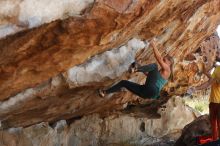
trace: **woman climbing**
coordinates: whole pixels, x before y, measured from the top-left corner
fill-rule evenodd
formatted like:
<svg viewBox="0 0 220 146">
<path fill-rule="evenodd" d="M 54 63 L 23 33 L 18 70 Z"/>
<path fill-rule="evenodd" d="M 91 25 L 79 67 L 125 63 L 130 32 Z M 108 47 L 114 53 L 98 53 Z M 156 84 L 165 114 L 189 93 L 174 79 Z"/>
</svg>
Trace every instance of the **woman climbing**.
<svg viewBox="0 0 220 146">
<path fill-rule="evenodd" d="M 154 55 L 161 68 L 159 71 L 156 63 L 151 64 L 143 66 L 138 66 L 138 64 L 137 63 L 133 63 L 130 68 L 131 72 L 142 72 L 148 76 L 144 85 L 140 85 L 126 80 L 122 80 L 118 83 L 106 90 L 99 90 L 99 94 L 102 98 L 103 97 L 107 94 L 119 91 L 124 87 L 125 88 L 131 92 L 143 98 L 151 98 L 155 99 L 159 98 L 160 92 L 163 87 L 166 83 L 168 79 L 172 77 L 172 67 L 174 62 L 172 57 L 168 55 L 166 55 L 163 59 L 157 48 L 156 43 L 153 39 L 150 43 L 153 49 Z"/>
</svg>

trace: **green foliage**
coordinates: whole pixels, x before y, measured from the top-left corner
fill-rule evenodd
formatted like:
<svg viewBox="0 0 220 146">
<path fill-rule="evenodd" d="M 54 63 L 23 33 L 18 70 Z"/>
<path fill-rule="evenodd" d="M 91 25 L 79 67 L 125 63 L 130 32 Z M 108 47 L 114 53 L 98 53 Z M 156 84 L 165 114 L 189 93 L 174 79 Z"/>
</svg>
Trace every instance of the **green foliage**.
<svg viewBox="0 0 220 146">
<path fill-rule="evenodd" d="M 200 111 L 198 112 L 203 112 L 205 108 L 204 104 L 199 104 L 201 105 L 197 104 L 199 105 L 195 105 L 195 110 Z"/>
<path fill-rule="evenodd" d="M 202 114 L 208 114 L 209 112 L 209 99 L 208 101 L 209 97 L 207 95 L 206 97 L 202 97 L 198 98 L 199 97 L 195 98 L 196 97 L 192 98 L 185 98 L 185 104 L 191 107 Z"/>
</svg>

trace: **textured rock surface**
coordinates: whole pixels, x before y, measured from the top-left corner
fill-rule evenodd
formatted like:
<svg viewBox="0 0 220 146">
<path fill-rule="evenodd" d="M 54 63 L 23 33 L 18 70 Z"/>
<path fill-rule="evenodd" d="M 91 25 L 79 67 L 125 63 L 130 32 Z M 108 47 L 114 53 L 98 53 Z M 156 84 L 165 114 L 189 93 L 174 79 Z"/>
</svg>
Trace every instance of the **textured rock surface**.
<svg viewBox="0 0 220 146">
<path fill-rule="evenodd" d="M 17 93 L 27 88 L 32 87 L 62 72 L 75 65 L 82 63 L 90 57 L 106 50 L 120 45 L 138 33 L 145 39 L 149 39 L 153 37 L 158 37 L 160 41 L 167 49 L 160 51 L 170 53 L 179 58 L 195 49 L 202 40 L 213 33 L 219 21 L 219 0 L 205 1 L 201 0 L 189 1 L 185 0 L 161 1 L 137 1 L 123 0 L 117 3 L 117 0 L 109 1 L 100 0 L 94 3 L 87 13 L 79 17 L 74 17 L 63 20 L 59 20 L 46 24 L 34 29 L 28 30 L 6 38 L 0 41 L 1 50 L 0 59 L 0 68 L 1 72 L 0 87 L 0 99 L 4 100 Z M 149 61 L 152 54 L 150 52 L 148 56 Z"/>
<path fill-rule="evenodd" d="M 195 137 L 199 136 L 210 135 L 211 133 L 211 127 L 209 119 L 209 116 L 205 115 L 200 117 L 191 123 L 185 126 L 182 132 L 182 134 L 180 138 L 179 138 L 175 144 L 175 146 L 192 146 L 196 145 L 196 142 Z"/>
<path fill-rule="evenodd" d="M 214 61 L 215 61 L 216 52 L 219 48 L 220 51 L 220 40 L 218 36 L 216 35 L 212 35 L 201 43 L 197 49 L 193 52 L 188 55 L 181 61 L 175 64 L 174 71 L 174 80 L 169 82 L 165 88 L 164 90 L 168 92 L 170 96 L 173 95 L 182 95 L 185 93 L 189 86 L 197 86 L 201 84 L 206 81 L 207 81 L 208 78 L 203 74 L 203 71 L 206 70 L 208 71 L 212 69 Z"/>
<path fill-rule="evenodd" d="M 29 128 L 13 128 L 0 132 L 0 145 L 3 144 L 9 146 L 52 146 L 56 145 L 69 146 L 89 146 L 87 145 L 96 146 L 121 146 L 144 145 L 156 145 L 159 143 L 163 143 L 163 141 L 174 140 L 181 134 L 181 130 L 183 126 L 189 123 L 194 120 L 195 116 L 191 109 L 184 105 L 183 101 L 180 97 L 176 97 L 169 100 L 165 106 L 168 108 L 158 110 L 162 117 L 150 117 L 150 115 L 145 114 L 145 115 L 135 112 L 135 107 L 125 110 L 123 113 L 119 112 L 114 112 L 114 114 L 105 118 L 103 118 L 96 114 L 86 116 L 81 119 L 76 119 L 71 123 L 64 121 L 65 120 L 53 124 L 49 126 L 47 123 L 43 123 L 28 127 Z M 145 111 L 150 110 L 146 107 L 143 107 Z M 182 112 L 182 114 L 178 113 Z"/>
<path fill-rule="evenodd" d="M 91 146 L 152 145 L 170 145 L 162 142 L 176 140 L 180 136 L 182 127 L 194 120 L 196 116 L 192 109 L 186 106 L 180 97 L 173 97 L 169 99 L 164 96 L 158 101 L 144 100 L 126 91 L 110 95 L 103 99 L 97 95 L 97 89 L 109 86 L 121 79 L 129 79 L 134 82 L 143 83 L 146 77 L 139 73 L 132 74 L 127 73 L 129 65 L 135 60 L 143 64 L 155 62 L 151 48 L 147 46 L 149 40 L 156 36 L 160 46 L 160 51 L 164 56 L 167 52 L 175 57 L 176 64 L 174 77 L 176 82 L 169 82 L 164 91 L 171 95 L 182 95 L 189 85 L 196 85 L 206 80 L 201 73 L 205 66 L 209 69 L 212 65 L 215 57 L 216 49 L 219 49 L 219 40 L 216 36 L 208 37 L 214 32 L 216 27 L 220 22 L 220 0 L 214 0 L 207 1 L 201 0 L 169 0 L 164 1 L 156 0 L 152 1 L 148 0 L 68 0 L 63 1 L 57 0 L 1 0 L 0 5 L 0 113 L 1 126 L 4 130 L 0 131 L 0 146 L 33 146 L 58 145 Z M 210 130 L 207 120 L 198 121 L 186 127 L 177 143 L 178 146 L 189 145 L 192 136 L 203 134 Z M 188 129 L 194 129 L 191 133 Z"/>
<path fill-rule="evenodd" d="M 110 52 L 106 52 L 96 56 L 83 65 L 72 68 L 65 73 L 61 74 L 34 88 L 30 88 L 5 101 L 0 104 L 0 116 L 2 120 L 2 124 L 7 127 L 18 126 L 26 126 L 35 123 L 41 122 L 46 120 L 52 122 L 58 120 L 81 116 L 85 114 L 89 114 L 95 112 L 102 112 L 111 111 L 117 109 L 122 109 L 124 104 L 128 102 L 137 100 L 138 98 L 133 98 L 128 94 L 124 93 L 105 99 L 100 98 L 97 93 L 97 89 L 104 85 L 107 86 L 116 81 L 119 77 L 123 76 L 128 78 L 130 75 L 126 73 L 130 64 L 140 52 L 141 52 L 144 57 L 143 49 L 147 44 L 142 41 L 133 38 L 127 45 L 114 49 Z M 134 77 L 133 81 L 140 81 L 142 77 Z M 40 118 L 38 113 L 41 113 Z M 140 55 L 138 58 L 142 58 Z M 118 98 L 119 95 L 122 98 Z"/>
<path fill-rule="evenodd" d="M 52 1 L 48 0 L 37 0 L 39 1 L 31 0 L 1 0 L 0 5 L 0 37 L 3 37 L 10 34 L 13 34 L 19 31 L 30 28 L 39 26 L 39 25 L 50 22 L 57 19 L 62 19 L 71 16 L 77 16 L 81 15 L 86 8 L 91 4 L 93 4 L 94 0 L 80 0 L 82 1 L 72 0 L 62 1 L 56 0 Z"/>
<path fill-rule="evenodd" d="M 52 123 L 58 120 L 75 118 L 94 113 L 99 113 L 105 117 L 114 110 L 120 110 L 129 102 L 142 102 L 140 99 L 128 92 L 122 92 L 103 99 L 97 96 L 96 90 L 101 87 L 106 87 L 123 78 L 142 83 L 145 76 L 138 74 L 130 75 L 126 72 L 130 63 L 136 58 L 140 63 L 149 63 L 154 61 L 152 51 L 148 46 L 147 40 L 156 37 L 161 45 L 166 46 L 160 48 L 161 54 L 169 53 L 175 57 L 177 61 L 181 61 L 189 54 L 197 49 L 203 40 L 212 34 L 217 26 L 220 22 L 220 0 L 214 0 L 209 1 L 197 0 L 146 1 L 140 0 L 136 1 L 126 0 L 102 0 L 94 1 L 84 0 L 78 5 L 75 0 L 72 0 L 62 5 L 63 11 L 57 11 L 58 8 L 49 1 L 39 1 L 35 4 L 39 12 L 27 15 L 23 11 L 28 7 L 32 8 L 33 1 L 26 0 L 22 1 L 0 1 L 2 6 L 9 5 L 1 10 L 1 26 L 5 31 L 4 25 L 10 30 L 3 34 L 14 33 L 22 29 L 27 29 L 16 34 L 0 39 L 0 102 L 0 117 L 3 128 L 12 127 L 27 126 L 44 121 L 48 121 Z M 45 8 L 45 3 L 55 12 L 40 11 Z M 20 29 L 12 29 L 7 27 L 12 24 Z M 69 7 L 77 6 L 77 11 L 72 11 Z M 65 19 L 64 18 L 68 16 L 74 16 Z M 10 17 L 6 17 L 8 12 Z M 19 6 L 19 10 L 15 9 Z"/>
</svg>

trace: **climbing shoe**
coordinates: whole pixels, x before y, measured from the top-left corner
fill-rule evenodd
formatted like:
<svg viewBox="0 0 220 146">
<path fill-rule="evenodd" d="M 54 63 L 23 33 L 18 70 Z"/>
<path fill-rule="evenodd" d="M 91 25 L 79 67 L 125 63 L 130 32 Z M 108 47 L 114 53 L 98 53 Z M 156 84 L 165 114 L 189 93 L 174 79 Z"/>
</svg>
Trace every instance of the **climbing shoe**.
<svg viewBox="0 0 220 146">
<path fill-rule="evenodd" d="M 98 92 L 100 97 L 105 97 L 105 94 L 106 96 L 105 90 L 99 89 Z"/>
<path fill-rule="evenodd" d="M 135 73 L 136 72 L 138 68 L 138 64 L 135 62 L 134 62 L 130 65 L 129 69 L 129 73 Z"/>
</svg>

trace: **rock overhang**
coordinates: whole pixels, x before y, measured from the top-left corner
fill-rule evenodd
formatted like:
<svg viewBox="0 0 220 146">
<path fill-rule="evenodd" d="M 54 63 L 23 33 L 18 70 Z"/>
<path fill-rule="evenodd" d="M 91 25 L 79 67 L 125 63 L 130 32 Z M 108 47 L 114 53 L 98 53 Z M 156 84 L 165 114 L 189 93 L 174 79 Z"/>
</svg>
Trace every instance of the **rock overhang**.
<svg viewBox="0 0 220 146">
<path fill-rule="evenodd" d="M 123 0 L 119 1 L 115 0 L 108 1 L 104 0 L 94 1 L 84 0 L 78 9 L 77 13 L 73 13 L 71 9 L 67 10 L 68 15 L 73 15 L 73 17 L 62 20 L 54 20 L 61 17 L 66 17 L 64 11 L 57 13 L 57 17 L 47 14 L 50 19 L 34 23 L 31 18 L 29 23 L 21 23 L 24 27 L 19 29 L 26 29 L 28 30 L 3 38 L 0 42 L 0 70 L 1 74 L 0 81 L 0 92 L 1 90 L 0 100 L 4 103 L 10 103 L 0 107 L 0 108 L 13 107 L 11 112 L 2 111 L 1 119 L 10 126 L 25 126 L 40 122 L 44 120 L 49 121 L 53 121 L 96 112 L 103 110 L 109 110 L 117 104 L 122 104 L 134 100 L 125 95 L 122 100 L 117 99 L 104 101 L 96 96 L 96 89 L 101 87 L 110 85 L 122 77 L 128 79 L 132 77 L 125 73 L 129 63 L 133 61 L 135 57 L 145 63 L 153 62 L 153 57 L 151 49 L 144 45 L 139 47 L 145 51 L 140 50 L 136 55 L 132 52 L 127 54 L 128 60 L 121 61 L 114 57 L 109 60 L 115 63 L 124 70 L 120 72 L 114 70 L 111 76 L 94 72 L 94 77 L 86 77 L 89 72 L 83 72 L 85 77 L 79 78 L 69 77 L 78 74 L 76 70 L 71 68 L 85 69 L 90 72 L 92 68 L 97 71 L 100 67 L 94 68 L 90 67 L 84 67 L 83 63 L 93 56 L 115 48 L 119 48 L 119 54 L 125 54 L 130 49 L 126 46 L 126 42 L 135 37 L 144 43 L 151 38 L 156 37 L 161 45 L 167 48 L 159 48 L 162 54 L 169 53 L 179 60 L 181 60 L 191 52 L 196 50 L 199 45 L 202 41 L 213 33 L 216 27 L 220 23 L 219 17 L 220 13 L 218 0 L 206 1 L 188 1 L 184 0 L 172 1 L 137 1 Z M 14 16 L 21 22 L 29 21 L 29 17 L 21 17 L 13 14 L 9 19 L 3 18 L 1 22 L 3 25 L 13 23 Z M 13 108 L 14 96 L 17 96 L 19 106 Z M 26 6 L 30 5 L 32 1 L 23 1 L 22 3 Z M 49 22 L 33 29 L 28 29 L 42 23 Z M 135 81 L 140 82 L 143 78 L 133 77 Z M 12 13 L 14 9 L 9 7 L 8 13 Z M 12 27 L 23 27 L 19 23 Z M 36 114 L 43 113 L 42 119 Z M 100 74 L 105 76 L 100 82 Z M 72 0 L 70 3 L 74 5 L 76 1 Z M 77 85 L 71 81 L 78 80 Z M 110 57 L 112 52 L 106 52 Z M 54 6 L 49 2 L 48 7 Z M 38 15 L 43 17 L 43 12 Z M 15 5 L 21 5 L 16 1 Z M 83 84 L 83 80 L 89 80 Z M 69 80 L 67 84 L 65 77 Z M 38 90 L 37 94 L 33 89 Z M 37 5 L 41 5 L 39 0 Z M 27 119 L 32 119 L 32 121 L 27 121 Z M 88 5 L 89 9 L 85 10 Z M 42 5 L 42 9 L 46 6 Z M 64 5 L 68 7 L 72 5 Z M 99 107 L 103 105 L 103 109 Z M 10 27 L 9 32 L 12 32 Z M 56 21 L 50 22 L 52 20 Z M 141 48 L 146 47 L 146 49 Z"/>
</svg>

